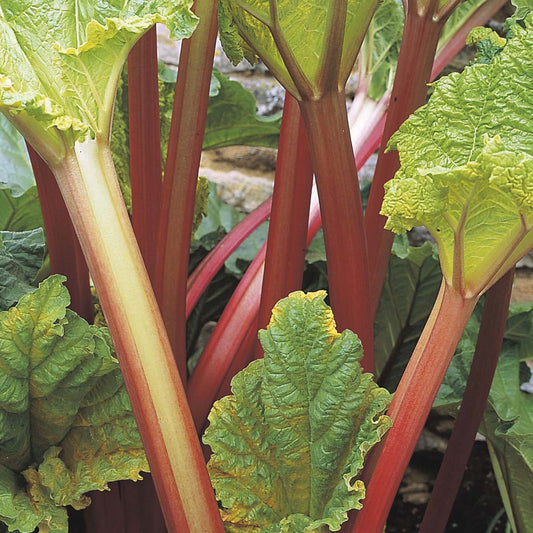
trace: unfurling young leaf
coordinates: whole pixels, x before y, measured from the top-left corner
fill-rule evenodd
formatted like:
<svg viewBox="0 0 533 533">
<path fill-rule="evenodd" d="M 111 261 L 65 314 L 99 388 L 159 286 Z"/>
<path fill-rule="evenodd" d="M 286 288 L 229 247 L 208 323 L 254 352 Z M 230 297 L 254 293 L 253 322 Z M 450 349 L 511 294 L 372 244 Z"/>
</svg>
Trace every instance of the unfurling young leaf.
<svg viewBox="0 0 533 533">
<path fill-rule="evenodd" d="M 368 450 L 379 441 L 390 425 L 390 420 L 382 414 L 390 400 L 390 393 L 374 384 L 371 374 L 363 374 L 359 362 L 363 355 L 360 340 L 348 330 L 338 334 L 331 310 L 324 302 L 325 291 L 306 294 L 297 291 L 279 302 L 274 309 L 269 327 L 259 333 L 265 354 L 264 359 L 255 361 L 235 377 L 232 383 L 233 394 L 218 401 L 212 409 L 204 440 L 214 451 L 208 467 L 217 495 L 223 506 L 222 515 L 228 531 L 297 532 L 317 531 L 326 526 L 338 532 L 350 509 L 359 509 L 365 492 L 364 484 L 357 478 Z"/>
<path fill-rule="evenodd" d="M 433 94 L 428 103 L 407 120 L 391 140 L 391 147 L 399 150 L 402 167 L 388 185 L 382 212 L 389 217 L 387 228 L 400 233 L 416 225 L 425 225 L 437 242 L 443 274 L 449 284 L 466 297 L 475 297 L 487 289 L 533 246 L 533 109 L 533 100 L 527 88 L 533 83 L 533 16 L 525 19 L 524 28 L 518 25 L 513 28 L 513 37 L 490 64 L 477 64 L 467 68 L 460 74 L 452 74 L 436 83 Z"/>
<path fill-rule="evenodd" d="M 35 292 L 22 297 L 17 306 L 0 314 L 0 518 L 11 531 L 18 530 L 22 533 L 31 533 L 37 527 L 44 532 L 68 533 L 66 505 L 79 509 L 89 506 L 88 491 L 106 489 L 108 482 L 121 479 L 140 479 L 139 472 L 149 470 L 117 360 L 113 356 L 111 341 L 106 329 L 88 325 L 85 321 L 67 309 L 69 297 L 61 276 L 52 276 L 43 282 Z"/>
</svg>

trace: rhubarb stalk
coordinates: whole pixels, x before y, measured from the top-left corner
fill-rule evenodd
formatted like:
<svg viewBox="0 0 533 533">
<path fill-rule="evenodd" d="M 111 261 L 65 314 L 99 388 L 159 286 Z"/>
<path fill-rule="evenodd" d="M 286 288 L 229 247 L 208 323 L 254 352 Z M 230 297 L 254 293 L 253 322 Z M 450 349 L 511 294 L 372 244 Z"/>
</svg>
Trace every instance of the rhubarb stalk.
<svg viewBox="0 0 533 533">
<path fill-rule="evenodd" d="M 162 178 L 159 109 L 157 46 L 156 28 L 152 27 L 134 46 L 128 58 L 128 88 L 129 122 L 130 166 L 132 201 L 132 224 L 147 269 L 152 281 L 154 276 L 157 247 L 157 240 L 153 237 L 157 235 L 162 192 Z"/>
<path fill-rule="evenodd" d="M 352 531 L 359 531 L 367 533 L 382 533 L 389 511 L 404 473 L 437 393 L 464 329 L 477 302 L 477 298 L 465 298 L 443 280 L 439 296 L 397 389 L 387 414 L 392 420 L 392 426 L 384 440 L 373 453 L 370 464 L 365 465 L 365 475 L 370 478 L 363 507 L 357 514 Z"/>
<path fill-rule="evenodd" d="M 110 151 L 106 142 L 98 139 L 75 144 L 75 152 L 68 152 L 63 161 L 54 168 L 56 178 L 77 232 L 96 286 L 115 346 L 168 527 L 174 533 L 185 531 L 223 531 L 218 511 L 177 369 L 146 271 L 141 258 L 116 179 Z"/>
<path fill-rule="evenodd" d="M 51 273 L 62 274 L 67 277 L 66 283 L 71 299 L 70 308 L 91 323 L 94 317 L 93 305 L 89 282 L 89 272 L 77 237 L 68 212 L 54 177 L 47 164 L 28 143 L 28 151 L 33 169 L 46 233 Z"/>
<path fill-rule="evenodd" d="M 167 159 L 164 172 L 163 197 L 160 219 L 156 273 L 156 292 L 181 376 L 185 381 L 187 377 L 186 354 L 186 298 L 189 254 L 198 174 L 206 119 L 217 27 L 217 0 L 196 0 L 193 9 L 199 20 L 199 24 L 191 38 L 182 43 L 170 133 Z"/>
<path fill-rule="evenodd" d="M 444 531 L 474 443 L 477 431 L 482 420 L 499 357 L 505 331 L 514 276 L 513 268 L 487 292 L 483 306 L 483 312 L 474 357 L 461 407 L 438 474 L 420 529 L 420 533 L 430 533 L 436 531 Z"/>
<path fill-rule="evenodd" d="M 285 99 L 272 201 L 272 208 L 268 234 L 261 300 L 258 322 L 260 328 L 266 328 L 270 319 L 272 309 L 279 300 L 287 296 L 290 292 L 301 289 L 305 261 L 307 234 L 307 225 L 313 180 L 313 171 L 311 165 L 307 138 L 296 100 L 287 93 Z M 257 340 L 256 351 L 258 355 L 262 354 L 261 346 Z"/>
</svg>

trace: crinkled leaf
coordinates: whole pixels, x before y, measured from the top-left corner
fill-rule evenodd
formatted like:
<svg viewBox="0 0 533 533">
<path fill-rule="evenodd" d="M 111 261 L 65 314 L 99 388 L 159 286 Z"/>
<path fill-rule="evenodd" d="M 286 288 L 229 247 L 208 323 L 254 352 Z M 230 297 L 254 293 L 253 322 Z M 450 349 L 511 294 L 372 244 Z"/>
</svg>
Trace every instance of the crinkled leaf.
<svg viewBox="0 0 533 533">
<path fill-rule="evenodd" d="M 275 306 L 268 329 L 259 333 L 265 353 L 264 359 L 255 361 L 232 380 L 232 395 L 216 402 L 209 417 L 210 423 L 203 440 L 214 450 L 208 467 L 217 495 L 223 506 L 222 515 L 228 531 L 296 532 L 315 531 L 325 525 L 337 532 L 345 520 L 349 509 L 361 508 L 360 500 L 364 497 L 364 484 L 356 478 L 361 470 L 366 453 L 383 436 L 391 421 L 382 414 L 390 400 L 389 394 L 375 385 L 370 374 L 362 374 L 359 362 L 363 355 L 361 345 L 355 334 L 347 330 L 342 333 L 337 333 L 331 309 L 324 303 L 325 291 L 306 294 L 296 291 Z"/>
<path fill-rule="evenodd" d="M 4 116 L 0 115 L 0 189 L 8 189 L 12 196 L 16 198 L 20 196 L 35 184 L 33 173 L 24 139 Z"/>
<path fill-rule="evenodd" d="M 13 305 L 25 294 L 34 290 L 32 283 L 42 265 L 45 252 L 44 234 L 41 228 L 31 231 L 15 233 L 11 232 L 0 232 L 0 311 L 6 310 Z"/>
<path fill-rule="evenodd" d="M 533 82 L 533 20 L 529 17 L 525 28 L 517 27 L 514 37 L 490 64 L 475 64 L 459 74 L 453 74 L 437 82 L 429 102 L 406 121 L 392 140 L 392 146 L 400 151 L 401 168 L 388 185 L 382 212 L 389 217 L 387 228 L 401 233 L 415 225 L 425 225 L 437 242 L 444 276 L 450 284 L 460 284 L 455 288 L 473 296 L 487 288 L 533 246 L 533 166 L 533 98 L 528 88 Z"/>
<path fill-rule="evenodd" d="M 426 322 L 436 298 L 442 278 L 438 260 L 433 245 L 427 243 L 418 248 L 396 244 L 391 255 L 387 276 L 381 296 L 374 326 L 376 375 L 380 378 L 380 383 L 390 391 L 395 390 Z"/>
<path fill-rule="evenodd" d="M 254 54 L 260 57 L 284 87 L 295 96 L 318 96 L 322 91 L 324 82 L 335 86 L 343 86 L 348 78 L 378 0 L 347 0 L 345 7 L 331 0 L 308 0 L 297 2 L 289 0 L 220 0 L 219 7 L 220 36 L 226 53 L 232 62 L 237 63 L 244 58 L 254 61 Z M 328 43 L 332 42 L 332 36 L 340 25 L 338 21 L 345 21 L 338 46 L 328 52 Z M 340 66 L 337 80 L 328 79 L 329 69 L 334 65 Z M 278 46 L 285 50 L 281 53 Z"/>
<path fill-rule="evenodd" d="M 84 508 L 91 502 L 83 493 L 93 490 L 104 490 L 108 482 L 120 479 L 139 479 L 139 471 L 148 468 L 118 364 L 112 353 L 112 344 L 106 329 L 88 325 L 85 321 L 66 308 L 69 303 L 69 297 L 61 276 L 53 276 L 43 282 L 36 291 L 23 297 L 16 306 L 0 314 L 0 466 L 0 518 L 12 528 L 30 532 L 39 525 L 59 533 L 67 532 L 66 505 Z"/>
<path fill-rule="evenodd" d="M 533 335 L 533 305 L 511 306 L 502 349 L 480 430 L 487 439 L 495 473 L 509 519 L 513 525 L 515 531 L 528 531 L 533 519 L 533 510 L 531 506 L 531 488 L 533 481 L 533 395 L 520 391 L 520 385 L 524 378 L 520 374 L 521 360 L 532 357 L 531 342 Z M 457 412 L 465 387 L 473 357 L 480 320 L 480 311 L 470 320 L 438 394 L 434 406 L 453 414 Z"/>
<path fill-rule="evenodd" d="M 50 145 L 61 154 L 61 139 L 82 139 L 88 135 L 108 135 L 116 85 L 128 52 L 142 34 L 157 22 L 166 23 L 175 39 L 189 37 L 197 21 L 188 8 L 193 3 L 188 0 L 161 0 L 149 2 L 142 0 L 112 0 L 103 3 L 89 0 L 4 0 L 0 13 L 0 104 L 2 110 L 25 136 L 40 147 Z"/>
</svg>

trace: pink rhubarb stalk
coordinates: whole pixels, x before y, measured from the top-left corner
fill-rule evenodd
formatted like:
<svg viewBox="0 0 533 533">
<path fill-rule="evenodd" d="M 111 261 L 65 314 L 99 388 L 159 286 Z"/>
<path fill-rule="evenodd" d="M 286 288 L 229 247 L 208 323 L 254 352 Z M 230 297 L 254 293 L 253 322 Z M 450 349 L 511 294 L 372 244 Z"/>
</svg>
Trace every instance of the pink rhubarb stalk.
<svg viewBox="0 0 533 533">
<path fill-rule="evenodd" d="M 385 152 L 389 139 L 412 112 L 425 103 L 427 88 L 431 73 L 441 31 L 448 16 L 458 2 L 449 2 L 439 11 L 439 0 L 430 0 L 425 2 L 414 0 L 408 0 L 405 26 L 391 98 L 391 102 L 387 116 L 379 155 L 365 215 L 365 228 L 368 247 L 368 261 L 372 276 L 371 310 L 374 317 L 378 304 L 385 277 L 392 244 L 394 238 L 392 233 L 384 229 L 386 218 L 380 214 L 384 191 L 384 184 L 394 176 L 400 165 L 397 152 Z"/>
<path fill-rule="evenodd" d="M 483 306 L 483 312 L 474 357 L 465 392 L 453 431 L 419 531 L 423 533 L 431 533 L 437 531 L 444 531 L 474 443 L 476 434 L 482 420 L 499 357 L 505 331 L 514 276 L 514 269 L 512 269 L 492 287 L 487 292 Z"/>
<path fill-rule="evenodd" d="M 357 514 L 351 532 L 382 533 L 389 511 L 402 478 L 439 388 L 470 316 L 477 302 L 477 298 L 466 299 L 443 281 L 437 300 L 398 387 L 387 414 L 393 421 L 392 427 L 373 453 L 369 464 L 365 466 L 365 477 L 370 478 L 363 508 Z"/>
<path fill-rule="evenodd" d="M 199 18 L 199 23 L 192 37 L 182 42 L 167 159 L 164 173 L 163 198 L 160 219 L 156 273 L 156 292 L 181 376 L 185 381 L 187 377 L 186 354 L 186 296 L 189 255 L 198 173 L 206 119 L 217 27 L 217 0 L 196 0 L 192 9 Z"/>
</svg>

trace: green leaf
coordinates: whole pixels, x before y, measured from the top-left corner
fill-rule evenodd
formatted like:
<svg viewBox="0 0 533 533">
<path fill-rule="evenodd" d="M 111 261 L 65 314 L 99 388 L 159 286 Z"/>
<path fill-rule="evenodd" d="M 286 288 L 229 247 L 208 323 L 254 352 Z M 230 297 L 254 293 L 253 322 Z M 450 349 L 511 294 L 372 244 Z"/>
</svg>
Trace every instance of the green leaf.
<svg viewBox="0 0 533 533">
<path fill-rule="evenodd" d="M 341 4 L 332 0 L 309 0 L 298 2 L 290 0 L 220 0 L 219 5 L 219 20 L 221 41 L 228 56 L 232 62 L 237 63 L 244 58 L 254 61 L 254 55 L 259 56 L 286 90 L 299 99 L 319 97 L 328 88 L 343 87 L 351 71 L 368 26 L 377 4 L 377 0 L 347 0 Z"/>
<path fill-rule="evenodd" d="M 17 198 L 24 194 L 28 189 L 35 185 L 32 169 L 24 139 L 4 116 L 0 115 L 0 166 L 1 170 L 0 183 L 0 189 L 8 189 L 13 197 Z"/>
<path fill-rule="evenodd" d="M 67 532 L 66 505 L 80 509 L 91 503 L 85 492 L 105 489 L 108 482 L 120 479 L 139 479 L 139 471 L 148 468 L 118 364 L 112 353 L 112 344 L 106 329 L 88 325 L 85 321 L 66 308 L 70 300 L 61 276 L 52 276 L 43 282 L 36 291 L 21 298 L 17 306 L 0 314 L 0 519 L 10 527 L 31 533 L 38 526 L 43 531 Z"/>
<path fill-rule="evenodd" d="M 6 310 L 13 305 L 25 294 L 34 290 L 31 285 L 43 263 L 45 251 L 44 235 L 42 229 L 38 229 L 30 231 L 16 233 L 10 232 L 0 232 L 0 311 Z"/>
<path fill-rule="evenodd" d="M 189 9 L 192 2 L 188 0 L 147 2 L 143 0 L 113 0 L 104 3 L 91 0 L 4 0 L 0 12 L 0 108 L 29 141 L 46 152 L 41 154 L 47 159 L 63 153 L 62 139 L 69 144 L 95 135 L 108 136 L 116 86 L 125 60 L 129 51 L 142 34 L 157 22 L 163 22 L 169 27 L 172 37 L 178 39 L 190 36 L 197 20 Z"/>
<path fill-rule="evenodd" d="M 375 14 L 371 21 L 361 49 L 361 53 L 359 59 L 361 75 L 370 79 L 368 95 L 372 100 L 379 100 L 387 90 L 392 88 L 404 26 L 404 13 L 401 1 L 395 0 L 384 0 L 378 4 Z"/>
<path fill-rule="evenodd" d="M 389 394 L 375 385 L 370 374 L 362 374 L 359 362 L 363 355 L 360 342 L 352 332 L 337 333 L 331 309 L 324 304 L 325 291 L 314 293 L 294 292 L 275 306 L 268 329 L 259 334 L 265 353 L 264 359 L 253 362 L 232 380 L 233 395 L 216 402 L 209 417 L 210 423 L 203 440 L 214 450 L 208 467 L 217 495 L 223 506 L 222 515 L 228 531 L 294 532 L 315 531 L 327 525 L 334 532 L 347 518 L 347 510 L 361 508 L 360 500 L 364 497 L 364 485 L 357 477 L 361 470 L 366 453 L 383 435 L 390 425 L 390 420 L 382 414 L 390 400 Z"/>
<path fill-rule="evenodd" d="M 440 36 L 437 54 L 443 49 L 446 44 L 450 41 L 461 27 L 487 0 L 462 0 L 454 9 L 445 24 Z"/>
<path fill-rule="evenodd" d="M 382 213 L 389 217 L 387 228 L 399 233 L 417 225 L 425 225 L 437 242 L 443 273 L 448 283 L 467 296 L 474 296 L 485 290 L 533 246 L 533 166 L 533 101 L 523 87 L 533 81 L 533 38 L 532 19 L 528 18 L 525 29 L 517 26 L 514 37 L 490 64 L 477 64 L 466 68 L 462 74 L 453 74 L 438 81 L 429 102 L 406 121 L 392 139 L 391 146 L 400 152 L 401 168 L 387 187 Z"/>
<path fill-rule="evenodd" d="M 11 196 L 8 190 L 0 190 L 0 231 L 25 231 L 38 228 L 44 226 L 37 190 L 35 186 L 29 189 L 21 196 L 16 198 Z"/>
<path fill-rule="evenodd" d="M 254 96 L 237 82 L 229 80 L 226 76 L 214 70 L 213 77 L 219 83 L 219 88 L 216 94 L 210 97 L 206 125 L 203 147 L 205 149 L 212 149 L 235 145 L 262 146 L 277 148 L 281 123 L 281 113 L 268 117 L 261 117 L 257 115 L 256 102 Z"/>
<path fill-rule="evenodd" d="M 531 506 L 531 488 L 533 481 L 533 395 L 520 391 L 520 385 L 523 380 L 520 374 L 521 360 L 526 356 L 531 358 L 531 339 L 533 335 L 533 305 L 512 305 L 507 323 L 503 346 L 480 430 L 487 439 L 493 465 L 507 515 L 513 526 L 513 531 L 529 531 L 533 518 L 533 510 Z M 481 313 L 477 311 L 469 322 L 456 353 L 439 391 L 434 406 L 455 416 L 463 395 L 473 357 Z"/>
<path fill-rule="evenodd" d="M 390 391 L 395 390 L 426 322 L 436 298 L 442 278 L 438 260 L 433 246 L 429 242 L 418 248 L 399 243 L 397 238 L 390 259 L 387 276 L 382 293 L 374 325 L 376 376 L 380 378 L 380 383 Z"/>
</svg>

